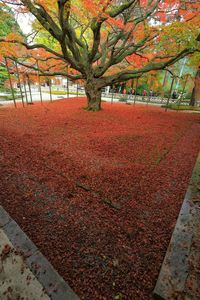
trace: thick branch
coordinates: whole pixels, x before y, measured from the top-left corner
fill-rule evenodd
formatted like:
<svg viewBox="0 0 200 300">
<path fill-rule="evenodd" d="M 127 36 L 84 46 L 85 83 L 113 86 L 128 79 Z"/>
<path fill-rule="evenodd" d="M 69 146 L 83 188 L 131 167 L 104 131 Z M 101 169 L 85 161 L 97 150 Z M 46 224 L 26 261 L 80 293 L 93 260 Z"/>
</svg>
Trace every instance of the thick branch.
<svg viewBox="0 0 200 300">
<path fill-rule="evenodd" d="M 196 49 L 185 49 L 182 51 L 174 57 L 169 60 L 166 62 L 153 63 L 151 60 L 145 67 L 144 67 L 138 70 L 133 70 L 123 71 L 119 73 L 110 76 L 104 77 L 102 77 L 102 81 L 104 84 L 103 86 L 109 85 L 115 83 L 128 80 L 134 78 L 140 77 L 143 74 L 153 70 L 161 70 L 173 64 L 178 61 L 184 57 L 193 53 L 196 51 L 200 51 Z"/>
<path fill-rule="evenodd" d="M 118 64 L 123 61 L 126 57 L 133 54 L 143 47 L 145 44 L 145 43 L 154 39 L 154 37 L 145 37 L 145 38 L 141 40 L 138 44 L 132 44 L 134 43 L 128 44 L 125 48 L 123 43 L 121 47 L 120 48 L 115 54 L 114 51 L 110 57 L 110 58 L 106 64 L 102 64 L 95 68 L 95 76 L 98 77 L 102 76 L 109 68 L 111 66 Z"/>
<path fill-rule="evenodd" d="M 110 17 L 114 18 L 118 16 L 118 15 L 122 13 L 126 10 L 131 7 L 131 5 L 135 4 L 138 0 L 130 0 L 132 1 L 128 1 L 119 6 L 117 6 L 113 8 L 109 11 L 107 12 L 110 16 Z"/>
<path fill-rule="evenodd" d="M 74 69 L 81 72 L 82 70 L 82 69 L 75 60 L 71 57 L 69 55 L 65 49 L 62 49 L 63 53 L 63 55 L 60 54 L 51 49 L 46 46 L 42 44 L 39 44 L 29 45 L 24 42 L 23 42 L 16 40 L 10 40 L 8 41 L 4 39 L 0 39 L 0 42 L 14 43 L 22 45 L 27 49 L 30 50 L 37 49 L 41 48 L 44 49 L 48 52 L 52 54 L 53 54 L 58 57 L 62 60 L 69 63 Z"/>
<path fill-rule="evenodd" d="M 37 5 L 40 7 L 38 8 L 35 6 L 33 4 L 31 0 L 21 0 L 21 1 L 29 10 L 36 18 L 41 24 L 53 37 L 59 41 L 61 37 L 62 34 L 60 29 L 50 16 L 42 6 L 43 5 Z"/>
<path fill-rule="evenodd" d="M 101 26 L 103 22 L 103 20 L 98 22 L 96 21 L 98 20 L 94 19 L 92 24 L 91 27 L 91 28 L 93 32 L 93 44 L 91 52 L 89 54 L 89 62 L 92 62 L 97 53 L 100 43 L 100 34 Z"/>
<path fill-rule="evenodd" d="M 64 76 L 70 79 L 74 80 L 83 79 L 83 76 L 81 75 L 72 75 L 67 72 L 48 72 L 45 70 L 40 69 L 42 68 L 38 68 L 37 64 L 33 65 L 30 65 L 26 63 L 24 63 L 20 61 L 15 58 L 11 57 L 7 57 L 10 59 L 15 62 L 16 62 L 22 66 L 23 66 L 29 69 L 33 70 L 37 72 L 40 72 L 40 76 L 57 76 L 59 75 Z"/>
</svg>

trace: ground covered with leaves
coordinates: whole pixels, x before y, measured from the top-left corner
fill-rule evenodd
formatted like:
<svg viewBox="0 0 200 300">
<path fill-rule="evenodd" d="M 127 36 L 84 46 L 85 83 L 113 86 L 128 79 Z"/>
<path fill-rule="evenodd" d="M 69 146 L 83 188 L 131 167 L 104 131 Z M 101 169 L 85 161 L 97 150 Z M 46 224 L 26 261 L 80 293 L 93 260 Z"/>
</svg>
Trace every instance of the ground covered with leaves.
<svg viewBox="0 0 200 300">
<path fill-rule="evenodd" d="M 85 99 L 75 98 L 42 105 L 37 104 L 24 108 L 0 107 L 0 183 L 1 203 L 74 290 L 83 299 L 103 300 L 120 299 L 151 299 L 153 290 L 187 187 L 200 146 L 200 115 L 180 112 L 165 112 L 159 107 L 103 103 L 103 110 L 99 112 L 87 112 L 81 108 L 85 103 Z"/>
</svg>

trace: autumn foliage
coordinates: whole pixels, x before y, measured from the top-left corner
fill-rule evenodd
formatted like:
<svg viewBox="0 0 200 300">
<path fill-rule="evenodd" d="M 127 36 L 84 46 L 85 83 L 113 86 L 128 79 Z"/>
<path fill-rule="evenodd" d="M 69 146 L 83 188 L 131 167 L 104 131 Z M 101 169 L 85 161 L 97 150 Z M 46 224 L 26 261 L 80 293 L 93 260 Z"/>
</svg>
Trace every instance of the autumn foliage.
<svg viewBox="0 0 200 300">
<path fill-rule="evenodd" d="M 152 299 L 152 293 L 158 274 L 188 183 L 200 145 L 200 130 L 199 115 L 169 112 L 165 113 L 159 108 L 103 103 L 103 110 L 99 113 L 90 113 L 81 109 L 86 99 L 70 99 L 61 101 L 17 109 L 7 107 L 0 110 L 0 177 L 1 203 L 29 236 L 79 296 L 83 299 L 104 300 L 118 299 L 131 300 Z"/>
<path fill-rule="evenodd" d="M 199 32 L 199 2 L 195 1 L 161 0 L 132 0 L 128 1 L 108 0 L 78 0 L 74 1 L 66 0 L 52 1 L 8 0 L 15 8 L 17 12 L 26 14 L 31 13 L 35 18 L 33 25 L 34 32 L 26 39 L 14 33 L 0 40 L 5 46 L 6 42 L 11 48 L 11 60 L 12 52 L 16 52 L 15 58 L 22 65 L 39 71 L 41 76 L 56 75 L 62 75 L 74 80 L 83 80 L 85 87 L 89 110 L 99 110 L 101 106 L 101 89 L 106 86 L 141 77 L 142 75 L 151 71 L 164 69 L 172 65 L 185 56 L 190 55 L 199 50 L 199 43 L 197 39 Z M 22 47 L 17 51 L 13 51 L 13 45 Z M 28 41 L 32 35 L 32 42 Z M 41 61 L 38 67 L 37 61 Z"/>
</svg>

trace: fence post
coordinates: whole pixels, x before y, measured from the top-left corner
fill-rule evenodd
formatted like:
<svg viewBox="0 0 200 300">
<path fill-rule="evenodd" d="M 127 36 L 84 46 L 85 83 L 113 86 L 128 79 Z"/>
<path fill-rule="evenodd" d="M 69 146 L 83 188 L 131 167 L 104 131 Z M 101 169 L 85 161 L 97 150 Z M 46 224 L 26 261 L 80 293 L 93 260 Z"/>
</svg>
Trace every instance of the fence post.
<svg viewBox="0 0 200 300">
<path fill-rule="evenodd" d="M 8 74 L 10 86 L 12 95 L 15 108 L 17 107 L 16 102 L 16 101 L 13 88 L 12 82 L 9 69 L 8 64 L 7 58 L 5 56 L 5 61 Z"/>
<path fill-rule="evenodd" d="M 20 77 L 17 63 L 16 61 L 15 63 L 17 74 L 18 82 L 21 96 L 22 100 L 22 102 L 23 108 L 25 106 L 24 103 L 24 99 L 22 90 L 21 85 Z"/>
<path fill-rule="evenodd" d="M 41 105 L 43 101 L 42 96 L 41 83 L 39 71 L 39 63 L 37 59 L 38 76 L 38 81 L 39 87 L 40 97 Z"/>
<path fill-rule="evenodd" d="M 29 76 L 27 73 L 28 85 L 29 89 L 30 99 L 31 103 L 30 101 L 31 105 L 33 102 L 32 95 L 30 81 Z"/>
<path fill-rule="evenodd" d="M 28 98 L 26 88 L 26 83 L 25 76 L 23 76 L 23 81 L 24 89 L 26 101 L 27 105 L 28 103 Z"/>
<path fill-rule="evenodd" d="M 172 91 L 174 83 L 175 77 L 172 77 L 171 88 L 170 86 L 170 91 L 167 101 L 165 111 L 166 112 L 168 107 L 171 96 Z"/>
<path fill-rule="evenodd" d="M 53 101 L 52 98 L 52 94 L 51 83 L 51 79 L 48 80 L 49 85 L 50 97 L 50 101 L 52 102 Z"/>
<path fill-rule="evenodd" d="M 139 78 L 137 76 L 136 85 L 135 93 L 134 100 L 134 105 L 135 105 L 137 94 L 138 84 Z"/>
</svg>

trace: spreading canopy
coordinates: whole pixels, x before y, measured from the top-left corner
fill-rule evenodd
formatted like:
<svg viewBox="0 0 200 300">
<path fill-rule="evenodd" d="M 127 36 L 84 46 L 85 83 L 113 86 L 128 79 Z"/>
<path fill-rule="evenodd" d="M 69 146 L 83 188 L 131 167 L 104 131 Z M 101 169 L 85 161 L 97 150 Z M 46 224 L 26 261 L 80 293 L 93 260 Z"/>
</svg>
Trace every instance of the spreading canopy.
<svg viewBox="0 0 200 300">
<path fill-rule="evenodd" d="M 160 70 L 175 63 L 180 59 L 199 50 L 199 44 L 198 40 L 200 16 L 199 10 L 200 2 L 177 0 L 102 0 L 44 0 L 0 0 L 2 4 L 6 5 L 10 2 L 16 11 L 25 14 L 32 14 L 35 19 L 33 26 L 33 35 L 26 39 L 14 35 L 6 37 L 6 43 L 18 45 L 26 49 L 26 57 L 40 61 L 39 68 L 41 75 L 63 75 L 75 80 L 80 79 L 84 80 L 89 106 L 96 109 L 100 107 L 100 89 L 104 86 L 139 77 L 152 70 Z M 22 48 L 18 52 L 18 61 L 29 68 L 38 69 L 38 65 L 27 63 Z M 48 68 L 42 66 L 44 61 L 48 62 Z M 99 104 L 93 106 L 92 101 Z M 27 53 L 31 50 L 31 55 Z"/>
</svg>

